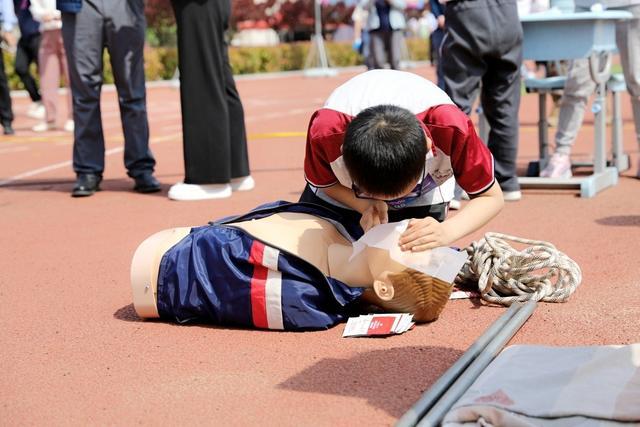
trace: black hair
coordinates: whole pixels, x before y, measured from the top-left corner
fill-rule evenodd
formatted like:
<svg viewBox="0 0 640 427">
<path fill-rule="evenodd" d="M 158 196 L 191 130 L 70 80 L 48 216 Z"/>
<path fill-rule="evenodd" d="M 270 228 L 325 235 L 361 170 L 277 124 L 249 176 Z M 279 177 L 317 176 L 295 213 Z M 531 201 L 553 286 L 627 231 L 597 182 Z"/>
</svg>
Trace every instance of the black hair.
<svg viewBox="0 0 640 427">
<path fill-rule="evenodd" d="M 370 194 L 393 197 L 398 195 L 421 176 L 425 163 L 425 157 L 427 152 L 425 134 L 418 120 L 413 113 L 401 107 L 390 105 L 379 105 L 362 110 L 347 127 L 342 148 L 344 161 L 351 178 L 360 190 Z"/>
</svg>

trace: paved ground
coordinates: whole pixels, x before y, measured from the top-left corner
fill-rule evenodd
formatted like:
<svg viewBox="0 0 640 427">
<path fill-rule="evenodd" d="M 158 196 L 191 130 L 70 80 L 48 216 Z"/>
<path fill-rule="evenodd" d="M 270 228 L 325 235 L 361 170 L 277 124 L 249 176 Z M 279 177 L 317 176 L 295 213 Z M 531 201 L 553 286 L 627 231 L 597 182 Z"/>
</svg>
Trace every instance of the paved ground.
<svg viewBox="0 0 640 427">
<path fill-rule="evenodd" d="M 158 195 L 135 195 L 122 165 L 122 135 L 114 92 L 105 92 L 103 114 L 107 138 L 107 161 L 103 191 L 90 198 L 72 200 L 71 137 L 61 131 L 39 136 L 27 130 L 35 123 L 25 117 L 26 99 L 15 99 L 17 137 L 0 137 L 0 215 L 2 226 L 0 256 L 0 412 L 4 425 L 114 424 L 118 425 L 153 424 L 368 426 L 393 424 L 504 309 L 461 300 L 451 302 L 438 322 L 420 326 L 404 335 L 383 339 L 341 339 L 342 325 L 320 333 L 281 333 L 140 321 L 132 309 L 128 275 L 131 257 L 138 244 L 151 233 L 168 227 L 203 224 L 211 219 L 242 211 L 274 199 L 295 200 L 303 186 L 304 135 L 310 113 L 321 105 L 331 89 L 354 74 L 353 70 L 331 78 L 310 79 L 295 75 L 284 78 L 242 79 L 238 82 L 246 113 L 252 169 L 257 189 L 222 201 L 172 202 L 165 197 L 168 187 L 183 178 L 179 94 L 174 87 L 154 87 L 148 91 L 152 147 L 158 161 L 157 174 L 165 190 Z M 628 99 L 623 98 L 625 146 L 633 161 L 633 170 L 623 174 L 618 185 L 586 200 L 569 190 L 528 190 L 521 202 L 511 203 L 485 228 L 457 244 L 462 247 L 491 230 L 553 242 L 581 265 L 585 281 L 567 304 L 542 304 L 513 341 L 519 343 L 559 345 L 623 344 L 640 341 L 640 269 L 636 255 L 640 233 L 640 181 L 632 178 L 638 159 Z M 536 96 L 523 97 L 520 166 L 536 157 Z M 588 117 L 576 149 L 577 157 L 589 157 L 592 138 L 592 117 Z M 415 72 L 432 77 L 432 69 L 416 67 Z"/>
</svg>

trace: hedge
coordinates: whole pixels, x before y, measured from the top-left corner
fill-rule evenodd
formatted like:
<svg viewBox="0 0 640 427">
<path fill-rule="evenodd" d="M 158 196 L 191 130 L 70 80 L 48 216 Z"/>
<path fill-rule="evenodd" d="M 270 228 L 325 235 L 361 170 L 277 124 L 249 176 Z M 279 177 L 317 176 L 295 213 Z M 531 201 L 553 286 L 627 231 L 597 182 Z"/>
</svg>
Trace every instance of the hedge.
<svg viewBox="0 0 640 427">
<path fill-rule="evenodd" d="M 234 74 L 246 74 L 298 70 L 304 69 L 311 45 L 308 41 L 307 42 L 285 43 L 276 46 L 264 47 L 229 47 L 229 54 L 230 62 Z M 172 79 L 178 63 L 177 51 L 176 47 L 146 47 L 145 52 L 145 73 L 148 81 Z M 359 65 L 363 64 L 363 58 L 351 48 L 351 43 L 340 43 L 326 42 L 325 45 L 331 66 L 342 67 Z M 420 61 L 427 60 L 429 56 L 429 47 L 428 40 L 414 38 L 406 40 L 409 54 L 409 59 L 413 61 Z M 9 78 L 9 84 L 12 89 L 23 89 L 22 83 L 14 72 L 12 55 L 5 51 L 4 56 L 6 73 Z M 105 51 L 104 64 L 105 64 L 104 83 L 113 83 L 113 78 L 108 55 Z"/>
</svg>

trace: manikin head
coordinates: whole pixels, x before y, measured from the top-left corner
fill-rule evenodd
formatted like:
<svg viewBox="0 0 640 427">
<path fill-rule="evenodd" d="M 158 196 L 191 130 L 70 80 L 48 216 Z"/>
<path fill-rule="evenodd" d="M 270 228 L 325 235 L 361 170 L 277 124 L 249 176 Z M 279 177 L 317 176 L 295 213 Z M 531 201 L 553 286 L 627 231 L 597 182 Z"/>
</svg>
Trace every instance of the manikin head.
<svg viewBox="0 0 640 427">
<path fill-rule="evenodd" d="M 365 249 L 370 271 L 373 278 L 373 290 L 377 298 L 372 302 L 385 310 L 412 313 L 415 322 L 431 322 L 437 319 L 448 301 L 452 290 L 452 285 L 399 263 L 392 259 L 388 250 L 371 247 Z M 428 251 L 405 254 L 410 257 L 428 256 Z"/>
<path fill-rule="evenodd" d="M 357 196 L 382 200 L 389 200 L 401 198 L 413 190 L 424 174 L 425 161 L 428 145 L 426 134 L 414 114 L 403 108 L 391 105 L 379 105 L 362 110 L 350 123 L 347 128 L 342 148 L 344 162 L 353 182 L 353 189 Z"/>
</svg>

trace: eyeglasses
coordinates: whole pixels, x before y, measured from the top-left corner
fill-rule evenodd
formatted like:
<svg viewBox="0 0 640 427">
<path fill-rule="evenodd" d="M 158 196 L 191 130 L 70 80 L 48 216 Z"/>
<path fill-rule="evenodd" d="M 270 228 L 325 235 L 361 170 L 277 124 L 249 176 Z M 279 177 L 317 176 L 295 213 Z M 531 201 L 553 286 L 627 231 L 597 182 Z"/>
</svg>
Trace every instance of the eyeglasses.
<svg viewBox="0 0 640 427">
<path fill-rule="evenodd" d="M 387 200 L 383 200 L 390 206 L 394 208 L 401 208 L 405 206 L 421 196 L 424 188 L 426 173 L 426 166 L 423 169 L 422 177 L 411 191 L 403 196 L 398 198 Z M 369 194 L 361 191 L 358 186 L 353 182 L 351 187 L 353 192 L 356 198 L 365 199 L 377 199 Z"/>
</svg>

